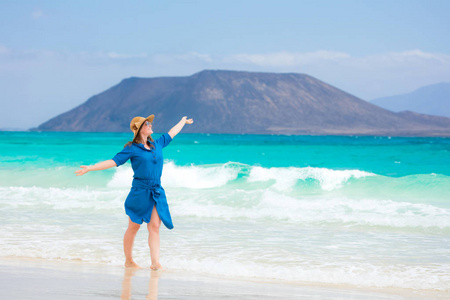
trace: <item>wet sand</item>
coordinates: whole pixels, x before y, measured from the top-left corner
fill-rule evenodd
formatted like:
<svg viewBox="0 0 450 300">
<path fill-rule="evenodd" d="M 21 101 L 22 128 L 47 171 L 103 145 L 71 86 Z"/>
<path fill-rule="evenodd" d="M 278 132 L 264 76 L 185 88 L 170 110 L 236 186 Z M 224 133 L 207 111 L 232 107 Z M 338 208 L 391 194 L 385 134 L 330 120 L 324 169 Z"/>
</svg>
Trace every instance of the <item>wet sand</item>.
<svg viewBox="0 0 450 300">
<path fill-rule="evenodd" d="M 377 289 L 362 289 L 351 287 L 329 286 L 316 286 L 275 282 L 261 282 L 236 279 L 223 278 L 165 270 L 166 271 L 152 271 L 148 268 L 136 270 L 128 270 L 122 267 L 116 266 L 90 264 L 79 262 L 68 262 L 10 258 L 0 258 L 0 299 L 90 299 L 94 300 L 107 299 L 243 299 L 370 299 L 441 299 L 450 298 L 449 294 L 429 291 L 413 291 Z"/>
</svg>

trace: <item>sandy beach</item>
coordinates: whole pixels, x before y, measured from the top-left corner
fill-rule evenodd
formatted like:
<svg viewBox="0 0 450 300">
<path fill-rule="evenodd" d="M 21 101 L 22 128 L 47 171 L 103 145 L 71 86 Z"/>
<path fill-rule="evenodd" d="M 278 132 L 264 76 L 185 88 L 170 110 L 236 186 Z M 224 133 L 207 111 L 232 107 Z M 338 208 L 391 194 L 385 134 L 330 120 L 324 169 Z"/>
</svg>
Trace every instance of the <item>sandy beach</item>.
<svg viewBox="0 0 450 300">
<path fill-rule="evenodd" d="M 375 289 L 371 290 L 336 286 L 313 286 L 272 282 L 258 282 L 224 278 L 210 277 L 167 270 L 155 272 L 148 269 L 128 270 L 118 266 L 100 265 L 77 262 L 70 262 L 9 258 L 1 258 L 0 263 L 0 298 L 5 299 L 137 299 L 313 299 L 445 299 L 450 295 L 433 292 Z"/>
</svg>

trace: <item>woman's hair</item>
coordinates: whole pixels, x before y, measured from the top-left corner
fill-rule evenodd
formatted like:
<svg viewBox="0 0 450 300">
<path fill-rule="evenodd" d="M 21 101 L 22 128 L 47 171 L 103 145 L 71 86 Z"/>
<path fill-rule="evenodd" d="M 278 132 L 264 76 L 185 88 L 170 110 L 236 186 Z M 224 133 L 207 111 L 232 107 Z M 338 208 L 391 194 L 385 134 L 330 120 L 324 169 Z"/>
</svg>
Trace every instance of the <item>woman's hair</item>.
<svg viewBox="0 0 450 300">
<path fill-rule="evenodd" d="M 127 142 L 124 146 L 125 147 L 132 145 L 130 144 L 141 142 L 140 140 L 140 136 L 139 134 L 141 129 L 144 125 L 143 123 L 139 129 L 136 135 L 135 136 L 132 141 Z M 147 139 L 147 143 L 148 141 L 149 143 L 150 148 L 151 148 L 155 147 L 149 142 L 155 142 L 154 141 L 150 135 Z"/>
</svg>

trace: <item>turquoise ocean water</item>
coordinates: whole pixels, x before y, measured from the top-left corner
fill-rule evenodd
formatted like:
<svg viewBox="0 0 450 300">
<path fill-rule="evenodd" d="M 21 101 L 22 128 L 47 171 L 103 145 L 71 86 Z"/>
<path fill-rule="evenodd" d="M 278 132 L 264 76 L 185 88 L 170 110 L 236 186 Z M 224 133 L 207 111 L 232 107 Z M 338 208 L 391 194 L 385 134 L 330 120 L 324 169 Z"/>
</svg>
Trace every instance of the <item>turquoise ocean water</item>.
<svg viewBox="0 0 450 300">
<path fill-rule="evenodd" d="M 167 268 L 212 275 L 318 284 L 344 284 L 360 286 L 449 291 L 450 279 L 450 139 L 434 138 L 276 136 L 179 134 L 164 151 L 165 163 L 162 184 L 166 191 L 175 227 L 172 232 L 162 227 L 161 261 Z M 132 171 L 129 165 L 76 177 L 73 172 L 82 164 L 93 164 L 113 157 L 131 137 L 128 133 L 68 133 L 0 132 L 0 256 L 36 258 L 52 260 L 75 260 L 91 263 L 119 265 L 123 263 L 122 238 L 127 225 L 123 204 L 131 183 Z M 137 235 L 134 252 L 136 261 L 143 266 L 150 266 L 146 231 L 144 226 Z"/>
</svg>

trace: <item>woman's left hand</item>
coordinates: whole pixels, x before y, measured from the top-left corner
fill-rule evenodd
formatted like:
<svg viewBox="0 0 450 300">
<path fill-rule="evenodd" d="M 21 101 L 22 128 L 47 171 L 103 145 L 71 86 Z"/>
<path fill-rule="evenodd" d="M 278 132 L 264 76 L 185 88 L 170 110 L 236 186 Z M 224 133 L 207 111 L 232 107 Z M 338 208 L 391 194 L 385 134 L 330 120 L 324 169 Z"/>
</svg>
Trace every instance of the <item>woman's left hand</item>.
<svg viewBox="0 0 450 300">
<path fill-rule="evenodd" d="M 77 176 L 81 176 L 85 174 L 90 171 L 89 168 L 89 166 L 88 166 L 82 165 L 84 166 L 80 166 L 81 169 L 75 171 L 76 175 Z"/>
</svg>

